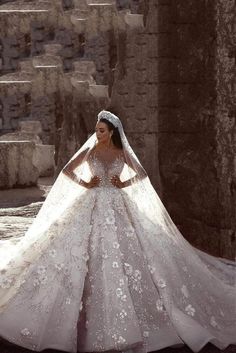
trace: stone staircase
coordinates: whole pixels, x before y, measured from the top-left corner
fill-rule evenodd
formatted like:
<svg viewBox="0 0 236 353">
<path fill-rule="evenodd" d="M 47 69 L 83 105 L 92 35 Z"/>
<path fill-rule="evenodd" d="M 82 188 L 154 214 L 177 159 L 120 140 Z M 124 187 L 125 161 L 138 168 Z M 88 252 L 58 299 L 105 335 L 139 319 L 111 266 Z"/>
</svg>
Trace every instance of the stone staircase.
<svg viewBox="0 0 236 353">
<path fill-rule="evenodd" d="M 90 99 L 92 105 L 94 99 L 97 105 L 103 105 L 109 103 L 110 96 L 109 91 L 109 76 L 112 69 L 109 62 L 109 50 L 111 32 L 115 40 L 121 32 L 143 27 L 143 15 L 131 13 L 131 1 L 123 1 L 123 6 L 113 0 L 87 0 L 62 1 L 58 0 L 53 2 L 41 1 L 22 1 L 8 2 L 0 7 L 0 20 L 3 25 L 0 30 L 2 60 L 1 61 L 0 92 L 2 99 L 2 111 L 0 111 L 0 135 L 6 133 L 14 131 L 25 114 L 25 110 L 30 106 L 30 110 L 26 113 L 34 118 L 42 120 L 46 143 L 54 143 L 53 136 L 55 129 L 54 95 L 57 91 L 62 97 L 65 92 L 74 92 L 79 100 L 83 101 L 85 97 Z M 14 103 L 23 105 L 23 112 L 15 108 L 15 115 L 8 112 L 13 110 Z M 46 113 L 49 123 L 45 123 L 45 111 L 48 105 L 51 100 L 50 114 Z M 46 108 L 42 106 L 43 97 L 48 97 L 45 101 Z"/>
</svg>

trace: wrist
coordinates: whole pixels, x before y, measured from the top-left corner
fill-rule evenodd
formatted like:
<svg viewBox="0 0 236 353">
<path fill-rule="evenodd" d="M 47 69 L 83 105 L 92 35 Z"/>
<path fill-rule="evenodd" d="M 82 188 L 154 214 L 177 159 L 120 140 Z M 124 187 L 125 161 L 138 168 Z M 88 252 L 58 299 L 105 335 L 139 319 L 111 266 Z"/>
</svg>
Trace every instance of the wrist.
<svg viewBox="0 0 236 353">
<path fill-rule="evenodd" d="M 81 179 L 79 181 L 78 179 L 78 184 L 82 186 L 87 188 L 88 183 Z"/>
</svg>

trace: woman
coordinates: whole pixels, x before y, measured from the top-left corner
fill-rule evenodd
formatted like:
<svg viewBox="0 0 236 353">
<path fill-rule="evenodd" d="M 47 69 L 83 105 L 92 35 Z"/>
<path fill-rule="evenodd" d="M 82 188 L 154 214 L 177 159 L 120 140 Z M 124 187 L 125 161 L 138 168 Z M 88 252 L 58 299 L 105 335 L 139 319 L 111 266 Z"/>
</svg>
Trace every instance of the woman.
<svg viewBox="0 0 236 353">
<path fill-rule="evenodd" d="M 68 352 L 89 352 L 110 351 L 151 352 L 170 346 L 186 344 L 197 353 L 208 341 L 222 349 L 235 342 L 235 310 L 234 263 L 223 259 L 217 259 L 194 248 L 184 239 L 170 218 L 128 142 L 119 118 L 107 111 L 101 111 L 98 116 L 95 132 L 74 156 L 63 169 L 29 231 L 15 246 L 4 245 L 8 252 L 1 264 L 0 297 L 0 336 L 12 342 L 35 351 L 52 348 Z"/>
</svg>

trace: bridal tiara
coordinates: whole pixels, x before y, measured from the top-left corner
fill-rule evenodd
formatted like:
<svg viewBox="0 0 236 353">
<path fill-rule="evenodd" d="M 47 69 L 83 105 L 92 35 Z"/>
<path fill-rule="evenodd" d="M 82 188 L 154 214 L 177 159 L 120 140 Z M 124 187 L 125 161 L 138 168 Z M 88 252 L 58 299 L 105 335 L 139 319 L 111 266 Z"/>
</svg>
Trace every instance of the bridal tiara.
<svg viewBox="0 0 236 353">
<path fill-rule="evenodd" d="M 115 127 L 119 127 L 120 123 L 121 124 L 120 120 L 117 116 L 110 112 L 105 110 L 102 110 L 98 115 L 98 121 L 103 118 L 107 120 L 112 123 Z"/>
</svg>

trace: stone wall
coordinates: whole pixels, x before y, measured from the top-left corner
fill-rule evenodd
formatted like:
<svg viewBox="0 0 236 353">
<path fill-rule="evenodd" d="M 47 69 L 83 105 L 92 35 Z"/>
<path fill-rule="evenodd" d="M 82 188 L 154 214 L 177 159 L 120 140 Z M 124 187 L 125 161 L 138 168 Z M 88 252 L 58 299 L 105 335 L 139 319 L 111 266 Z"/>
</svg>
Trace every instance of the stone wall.
<svg viewBox="0 0 236 353">
<path fill-rule="evenodd" d="M 215 255 L 235 257 L 235 207 L 236 203 L 235 192 L 235 100 L 233 92 L 233 86 L 235 62 L 235 33 L 233 33 L 233 1 L 207 1 L 203 0 L 177 1 L 166 1 L 158 1 L 158 28 L 159 32 L 158 39 L 158 157 L 161 182 L 163 192 L 162 196 L 164 203 L 181 231 L 191 243 Z"/>
<path fill-rule="evenodd" d="M 222 256 L 228 256 L 235 257 L 236 241 L 236 103 L 235 70 L 235 56 L 236 40 L 234 22 L 235 24 L 235 15 L 233 16 L 234 7 L 235 7 L 234 1 L 228 0 L 223 1 L 217 0 L 216 5 L 216 34 L 217 34 L 215 66 L 216 70 L 216 87 L 217 101 L 215 109 L 216 125 L 216 141 L 217 157 L 215 160 L 215 166 L 217 171 L 218 189 L 218 195 L 220 202 L 220 216 L 218 224 L 220 229 L 220 252 Z"/>
<path fill-rule="evenodd" d="M 158 75 L 160 79 L 158 102 L 158 134 L 159 138 L 158 149 L 159 166 L 163 191 L 163 201 L 179 228 L 192 243 L 206 250 L 218 253 L 220 249 L 220 238 L 218 221 L 220 217 L 220 201 L 218 197 L 218 185 L 217 174 L 214 162 L 217 157 L 215 134 L 215 116 L 216 94 L 215 69 L 215 49 L 216 45 L 215 22 L 215 3 L 203 0 L 177 1 L 162 1 L 159 7 L 158 15 L 160 32 L 158 41 L 159 41 Z"/>
</svg>

